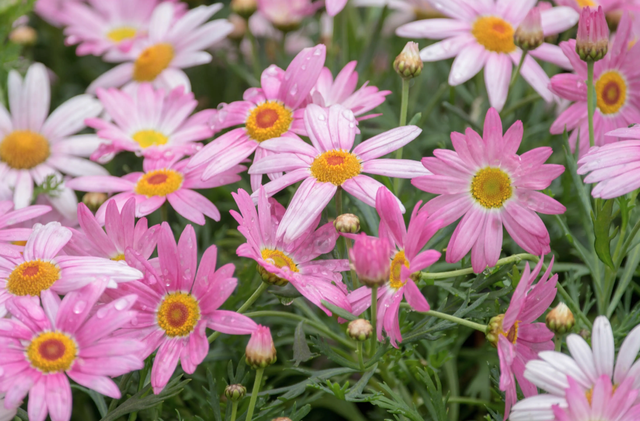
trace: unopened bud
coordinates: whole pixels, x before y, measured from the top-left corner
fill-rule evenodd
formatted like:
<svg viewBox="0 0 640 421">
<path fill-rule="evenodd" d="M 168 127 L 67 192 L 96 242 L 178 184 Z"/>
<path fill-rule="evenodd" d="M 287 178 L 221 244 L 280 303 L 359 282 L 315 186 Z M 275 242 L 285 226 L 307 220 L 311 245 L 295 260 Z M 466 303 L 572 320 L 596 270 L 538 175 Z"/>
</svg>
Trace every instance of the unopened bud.
<svg viewBox="0 0 640 421">
<path fill-rule="evenodd" d="M 533 7 L 529 12 L 525 18 L 515 31 L 514 40 L 515 45 L 524 50 L 528 51 L 537 49 L 544 41 L 544 35 L 541 23 L 540 11 L 537 7 Z"/>
<path fill-rule="evenodd" d="M 404 79 L 410 79 L 419 76 L 423 68 L 423 63 L 420 57 L 418 44 L 410 41 L 405 46 L 401 53 L 395 58 L 393 65 L 395 71 Z"/>
<path fill-rule="evenodd" d="M 580 17 L 576 42 L 576 52 L 583 61 L 592 62 L 601 60 L 608 53 L 609 31 L 605 16 L 602 8 L 600 5 L 597 10 L 593 10 L 589 7 L 584 7 Z"/>
<path fill-rule="evenodd" d="M 373 329 L 371 323 L 364 319 L 357 319 L 350 322 L 348 326 L 347 331 L 348 335 L 353 339 L 359 341 L 364 341 L 371 337 L 373 333 Z"/>
<path fill-rule="evenodd" d="M 546 315 L 546 326 L 553 332 L 557 334 L 564 334 L 572 330 L 575 324 L 574 316 L 568 306 L 561 302 L 552 310 Z"/>
<path fill-rule="evenodd" d="M 274 274 L 268 271 L 259 264 L 257 266 L 258 273 L 260 274 L 262 280 L 267 283 L 272 285 L 279 286 L 285 286 L 289 281 L 285 279 L 281 278 Z"/>
<path fill-rule="evenodd" d="M 23 25 L 15 28 L 11 31 L 9 37 L 10 41 L 16 44 L 27 46 L 35 44 L 37 39 L 37 34 L 36 30 L 29 26 Z"/>
<path fill-rule="evenodd" d="M 277 359 L 275 346 L 269 328 L 265 326 L 259 325 L 257 329 L 253 332 L 246 348 L 246 361 L 248 365 L 255 369 L 264 368 L 276 362 Z"/>
<path fill-rule="evenodd" d="M 257 9 L 257 4 L 256 0 L 232 0 L 230 5 L 233 12 L 237 14 L 246 19 L 248 19 Z"/>
<path fill-rule="evenodd" d="M 247 30 L 247 21 L 242 17 L 236 14 L 231 14 L 228 18 L 229 22 L 233 25 L 233 29 L 231 33 L 229 33 L 228 37 L 233 40 L 241 40 L 244 36 Z"/>
<path fill-rule="evenodd" d="M 105 203 L 108 198 L 108 195 L 104 193 L 94 192 L 89 192 L 84 195 L 82 200 L 85 205 L 94 213 Z"/>
<path fill-rule="evenodd" d="M 356 274 L 363 284 L 370 288 L 378 287 L 389 281 L 391 260 L 391 246 L 387 240 L 380 238 L 367 236 L 364 232 L 358 235 L 350 252 L 350 257 Z"/>
<path fill-rule="evenodd" d="M 360 232 L 360 223 L 359 219 L 356 215 L 352 214 L 342 214 L 337 217 L 333 222 L 334 226 L 338 232 L 343 233 L 350 233 L 354 234 Z"/>
<path fill-rule="evenodd" d="M 241 399 L 245 396 L 246 392 L 246 388 L 242 385 L 240 384 L 233 384 L 226 387 L 224 392 L 226 397 L 232 401 L 237 401 Z"/>
</svg>

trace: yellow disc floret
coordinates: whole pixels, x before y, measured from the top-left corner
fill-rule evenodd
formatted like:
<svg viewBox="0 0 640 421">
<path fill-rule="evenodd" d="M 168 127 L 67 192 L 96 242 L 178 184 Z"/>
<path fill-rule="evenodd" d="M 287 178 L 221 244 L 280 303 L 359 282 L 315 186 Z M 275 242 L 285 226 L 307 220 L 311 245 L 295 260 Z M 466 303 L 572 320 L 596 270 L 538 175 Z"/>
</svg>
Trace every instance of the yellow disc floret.
<svg viewBox="0 0 640 421">
<path fill-rule="evenodd" d="M 287 267 L 293 272 L 299 272 L 297 266 L 292 259 L 281 251 L 277 250 L 263 249 L 261 252 L 262 258 L 275 266 L 279 268 Z"/>
<path fill-rule="evenodd" d="M 617 113 L 624 105 L 626 101 L 627 89 L 627 85 L 624 78 L 616 71 L 607 71 L 600 76 L 596 82 L 595 88 L 597 97 L 597 106 L 601 113 L 606 115 Z"/>
<path fill-rule="evenodd" d="M 330 150 L 316 157 L 310 168 L 312 176 L 321 182 L 329 182 L 337 186 L 341 186 L 345 181 L 360 174 L 362 170 L 362 166 L 358 158 L 353 154 L 345 150 Z"/>
<path fill-rule="evenodd" d="M 406 282 L 401 280 L 401 272 L 402 266 L 409 268 L 410 266 L 409 261 L 406 259 L 404 251 L 398 251 L 395 255 L 391 263 L 390 272 L 390 286 L 396 289 L 401 288 Z"/>
<path fill-rule="evenodd" d="M 471 32 L 479 44 L 489 51 L 501 53 L 510 53 L 516 50 L 514 42 L 514 30 L 511 24 L 500 17 L 490 16 L 485 16 L 477 19 L 473 25 Z"/>
<path fill-rule="evenodd" d="M 511 181 L 509 175 L 499 168 L 486 167 L 477 172 L 472 181 L 471 188 L 471 194 L 476 201 L 484 207 L 489 209 L 494 208 L 500 208 L 512 195 Z"/>
<path fill-rule="evenodd" d="M 32 367 L 33 367 L 44 373 L 54 373 L 66 371 L 71 367 L 76 358 L 78 349 L 74 340 L 63 332 L 43 332 L 34 338 L 28 346 L 26 350 L 27 357 Z"/>
<path fill-rule="evenodd" d="M 161 133 L 157 131 L 153 130 L 141 130 L 132 135 L 133 140 L 137 142 L 142 148 L 146 148 L 152 146 L 165 145 L 169 141 L 168 137 Z"/>
<path fill-rule="evenodd" d="M 36 260 L 31 260 L 23 263 L 14 268 L 7 280 L 6 288 L 11 294 L 19 296 L 39 296 L 41 291 L 49 289 L 60 277 L 60 270 L 56 265 L 48 261 Z"/>
<path fill-rule="evenodd" d="M 293 119 L 293 112 L 277 101 L 268 101 L 259 105 L 251 111 L 249 116 L 246 121 L 246 126 L 247 132 L 251 138 L 259 142 L 278 137 L 287 132 L 291 126 Z"/>
<path fill-rule="evenodd" d="M 124 261 L 126 259 L 124 254 L 119 254 L 114 257 L 111 258 L 111 260 L 116 261 Z"/>
<path fill-rule="evenodd" d="M 596 3 L 592 0 L 576 0 L 579 7 L 581 9 L 585 7 L 591 7 L 596 6 Z"/>
<path fill-rule="evenodd" d="M 131 39 L 135 37 L 137 33 L 136 29 L 132 27 L 123 26 L 123 27 L 114 28 L 107 33 L 107 37 L 112 41 L 117 43 L 126 40 Z"/>
<path fill-rule="evenodd" d="M 46 161 L 50 154 L 50 148 L 48 142 L 41 134 L 25 130 L 19 130 L 10 133 L 0 142 L 0 160 L 4 162 L 10 167 L 16 169 L 31 169 Z"/>
<path fill-rule="evenodd" d="M 194 330 L 197 323 L 200 319 L 200 308 L 197 300 L 191 294 L 182 292 L 174 292 L 166 295 L 163 300 L 157 311 L 157 323 L 165 332 L 167 336 L 176 337 L 188 336 Z"/>
<path fill-rule="evenodd" d="M 174 57 L 174 50 L 172 45 L 165 43 L 159 43 L 145 49 L 137 58 L 134 65 L 133 79 L 138 82 L 150 82 L 155 80 L 170 64 Z"/>
<path fill-rule="evenodd" d="M 499 335 L 503 336 L 513 344 L 515 345 L 517 341 L 518 335 L 519 325 L 519 321 L 516 321 L 512 327 L 506 332 L 503 329 L 503 323 L 505 314 L 500 314 L 500 315 L 493 317 L 490 321 L 486 338 L 493 346 L 497 346 L 499 339 Z"/>
<path fill-rule="evenodd" d="M 165 196 L 176 191 L 181 187 L 183 180 L 183 176 L 175 170 L 168 169 L 152 170 L 142 176 L 135 186 L 135 192 L 148 197 L 157 196 Z"/>
</svg>

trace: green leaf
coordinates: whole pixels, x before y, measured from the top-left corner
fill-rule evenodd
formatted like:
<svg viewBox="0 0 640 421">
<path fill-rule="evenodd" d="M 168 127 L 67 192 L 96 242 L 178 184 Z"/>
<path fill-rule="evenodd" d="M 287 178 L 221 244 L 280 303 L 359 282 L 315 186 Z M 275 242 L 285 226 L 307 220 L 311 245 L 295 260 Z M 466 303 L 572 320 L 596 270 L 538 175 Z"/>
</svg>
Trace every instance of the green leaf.
<svg viewBox="0 0 640 421">
<path fill-rule="evenodd" d="M 101 417 L 103 417 L 107 414 L 108 408 L 104 399 L 103 395 L 93 390 L 83 387 L 79 385 L 73 385 L 70 387 L 80 390 L 90 396 L 96 405 Z"/>
<path fill-rule="evenodd" d="M 422 113 L 418 112 L 412 117 L 408 124 L 409 125 L 417 125 L 420 120 L 422 116 Z"/>
<path fill-rule="evenodd" d="M 302 362 L 305 362 L 313 358 L 318 355 L 311 352 L 306 340 L 305 336 L 304 327 L 304 321 L 302 321 L 297 325 L 294 336 L 293 353 L 293 357 L 294 365 L 297 366 Z"/>
<path fill-rule="evenodd" d="M 352 321 L 357 319 L 357 317 L 351 313 L 341 308 L 330 303 L 325 300 L 322 300 L 321 302 L 323 306 L 337 315 L 349 321 Z"/>
<path fill-rule="evenodd" d="M 611 228 L 611 224 L 614 218 L 613 213 L 614 200 L 597 200 L 596 205 L 595 213 L 593 220 L 595 239 L 594 245 L 596 253 L 602 262 L 609 266 L 612 270 L 616 270 L 611 255 L 610 244 L 611 236 L 610 232 Z"/>
<path fill-rule="evenodd" d="M 214 379 L 210 368 L 207 368 L 207 373 L 206 373 L 209 389 L 207 390 L 203 385 L 203 390 L 209 393 L 209 398 L 208 402 L 213 412 L 216 421 L 222 421 L 222 417 L 221 412 L 219 398 L 216 388 L 216 380 Z"/>
</svg>

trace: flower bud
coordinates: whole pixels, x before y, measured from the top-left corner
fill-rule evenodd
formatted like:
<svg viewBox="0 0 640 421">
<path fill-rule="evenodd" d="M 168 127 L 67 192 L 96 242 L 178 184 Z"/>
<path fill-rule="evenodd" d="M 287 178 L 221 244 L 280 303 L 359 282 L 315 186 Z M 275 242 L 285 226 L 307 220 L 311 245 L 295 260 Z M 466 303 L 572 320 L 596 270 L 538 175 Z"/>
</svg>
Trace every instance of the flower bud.
<svg viewBox="0 0 640 421">
<path fill-rule="evenodd" d="M 393 65 L 395 71 L 404 79 L 410 79 L 419 76 L 423 68 L 423 63 L 420 57 L 418 44 L 410 41 L 405 46 L 401 53 L 395 58 Z"/>
<path fill-rule="evenodd" d="M 37 38 L 37 33 L 35 29 L 29 26 L 22 25 L 16 27 L 10 32 L 9 37 L 10 41 L 16 44 L 26 46 L 35 45 Z"/>
<path fill-rule="evenodd" d="M 600 60 L 608 53 L 609 30 L 602 7 L 600 5 L 597 10 L 593 10 L 589 7 L 584 7 L 580 17 L 576 42 L 576 52 L 583 61 L 592 62 Z"/>
<path fill-rule="evenodd" d="M 244 36 L 247 30 L 247 21 L 239 15 L 235 14 L 231 14 L 228 18 L 229 22 L 233 25 L 233 29 L 231 33 L 229 33 L 228 37 L 233 40 L 241 40 Z"/>
<path fill-rule="evenodd" d="M 488 327 L 487 331 L 486 338 L 494 347 L 497 347 L 499 336 L 503 332 L 502 325 L 505 315 L 501 314 L 492 318 L 491 317 Z"/>
<path fill-rule="evenodd" d="M 359 341 L 364 341 L 371 337 L 373 330 L 371 323 L 367 320 L 363 319 L 357 319 L 350 322 L 348 326 L 347 331 L 348 335 L 353 339 Z"/>
<path fill-rule="evenodd" d="M 338 232 L 343 233 L 350 233 L 354 234 L 360 232 L 360 223 L 359 219 L 356 215 L 352 214 L 342 214 L 337 217 L 333 222 L 334 226 Z"/>
<path fill-rule="evenodd" d="M 232 0 L 230 5 L 233 12 L 237 14 L 246 19 L 248 19 L 257 9 L 257 4 L 256 0 Z"/>
<path fill-rule="evenodd" d="M 107 194 L 103 193 L 95 192 L 87 192 L 83 197 L 82 201 L 91 211 L 95 213 L 102 204 L 104 204 L 108 198 Z"/>
<path fill-rule="evenodd" d="M 572 329 L 575 324 L 574 316 L 570 309 L 562 302 L 548 313 L 546 317 L 546 326 L 552 331 L 557 334 L 564 334 L 568 332 Z"/>
<path fill-rule="evenodd" d="M 248 365 L 255 369 L 264 368 L 276 362 L 277 358 L 276 351 L 269 328 L 265 326 L 259 325 L 257 329 L 252 333 L 246 349 L 246 361 Z"/>
<path fill-rule="evenodd" d="M 260 274 L 262 280 L 266 283 L 277 286 L 285 286 L 289 281 L 286 279 L 281 278 L 274 274 L 268 271 L 263 267 L 259 263 L 257 266 L 258 273 Z"/>
<path fill-rule="evenodd" d="M 371 288 L 380 286 L 389 280 L 391 259 L 391 246 L 387 240 L 376 237 L 367 236 L 365 233 L 361 233 L 355 240 L 354 245 L 350 251 L 350 257 L 357 275 L 363 284 Z"/>
<path fill-rule="evenodd" d="M 233 402 L 241 400 L 245 396 L 246 392 L 246 388 L 240 384 L 233 384 L 225 387 L 225 396 Z"/>
<path fill-rule="evenodd" d="M 544 41 L 544 35 L 541 23 L 540 11 L 537 7 L 533 7 L 529 12 L 525 18 L 515 31 L 514 40 L 515 45 L 524 50 L 528 51 L 537 49 Z"/>
</svg>

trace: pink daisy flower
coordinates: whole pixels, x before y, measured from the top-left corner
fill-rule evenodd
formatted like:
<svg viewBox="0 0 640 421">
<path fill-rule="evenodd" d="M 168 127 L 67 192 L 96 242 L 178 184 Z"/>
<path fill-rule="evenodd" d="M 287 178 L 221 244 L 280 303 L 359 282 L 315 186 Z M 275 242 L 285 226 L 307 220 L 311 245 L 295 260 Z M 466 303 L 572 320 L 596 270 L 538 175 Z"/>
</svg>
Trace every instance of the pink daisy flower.
<svg viewBox="0 0 640 421">
<path fill-rule="evenodd" d="M 554 0 L 559 5 L 571 7 L 578 12 L 581 12 L 582 8 L 589 7 L 597 9 L 600 5 L 602 7 L 604 12 L 606 13 L 614 11 L 633 10 L 638 11 L 640 8 L 640 3 L 636 0 Z"/>
<path fill-rule="evenodd" d="M 5 316 L 7 303 L 13 297 L 19 297 L 26 296 L 37 297 L 44 291 L 50 290 L 58 294 L 65 294 L 83 287 L 103 278 L 109 280 L 108 287 L 116 288 L 119 283 L 128 282 L 142 278 L 142 273 L 138 270 L 120 262 L 99 257 L 83 256 L 73 256 L 63 255 L 62 250 L 72 237 L 72 231 L 56 222 L 52 222 L 46 225 L 35 224 L 22 254 L 17 257 L 0 259 L 0 315 Z"/>
<path fill-rule="evenodd" d="M 377 116 L 373 115 L 363 116 L 363 114 L 372 110 L 384 102 L 386 97 L 392 91 L 379 91 L 377 87 L 369 86 L 367 81 L 359 90 L 355 91 L 358 81 L 358 74 L 355 70 L 358 61 L 352 61 L 345 66 L 339 73 L 334 81 L 330 70 L 324 67 L 314 88 L 311 93 L 313 103 L 325 108 L 335 104 L 340 104 L 344 107 L 351 110 L 359 121 Z"/>
<path fill-rule="evenodd" d="M 611 199 L 630 193 L 640 187 L 640 140 L 627 140 L 608 144 L 603 146 L 591 148 L 579 161 L 578 175 L 588 174 L 584 179 L 584 183 L 598 183 L 591 191 L 592 196 L 596 198 Z M 620 129 L 610 133 L 629 133 L 638 132 L 638 128 Z M 635 137 L 638 135 L 628 136 Z"/>
<path fill-rule="evenodd" d="M 344 259 L 317 259 L 320 255 L 330 253 L 334 248 L 339 236 L 332 223 L 328 223 L 315 230 L 320 220 L 319 214 L 307 229 L 296 241 L 286 241 L 281 234 L 276 233 L 277 227 L 281 221 L 285 212 L 285 208 L 273 199 L 268 199 L 265 191 L 262 187 L 258 192 L 258 200 L 257 213 L 254 204 L 247 191 L 240 189 L 237 194 L 232 193 L 240 212 L 230 211 L 231 215 L 235 218 L 239 225 L 238 229 L 248 241 L 237 249 L 238 256 L 254 259 L 258 264 L 258 269 L 264 281 L 281 286 L 289 282 L 305 297 L 331 316 L 331 312 L 320 303 L 323 299 L 350 312 L 351 308 L 346 298 L 346 287 L 342 282 L 341 272 L 349 270 L 349 261 Z"/>
<path fill-rule="evenodd" d="M 257 0 L 258 11 L 277 28 L 283 30 L 290 30 L 295 29 L 299 26 L 303 19 L 315 13 L 323 4 L 320 0 L 312 3 L 312 0 Z"/>
<path fill-rule="evenodd" d="M 66 23 L 66 15 L 64 11 L 65 6 L 72 3 L 79 3 L 84 0 L 36 0 L 34 7 L 34 11 L 44 20 L 55 26 L 61 26 Z"/>
<path fill-rule="evenodd" d="M 622 18 L 614 39 L 605 58 L 595 63 L 594 74 L 594 82 L 597 102 L 594 118 L 595 145 L 600 146 L 614 142 L 614 138 L 608 138 L 605 134 L 613 130 L 626 127 L 640 120 L 640 74 L 637 70 L 638 66 L 637 56 L 640 52 L 640 45 L 635 45 L 629 49 L 628 45 L 633 38 L 631 18 L 626 13 Z M 587 104 L 587 64 L 579 58 L 575 50 L 575 39 L 561 43 L 561 48 L 572 63 L 576 73 L 556 75 L 551 78 L 550 89 L 560 97 L 574 102 L 554 122 L 549 131 L 553 134 L 562 134 L 564 130 L 571 131 L 569 141 L 573 151 L 578 144 L 580 156 L 584 156 L 589 148 L 589 138 Z"/>
<path fill-rule="evenodd" d="M 28 206 L 32 200 L 34 184 L 42 185 L 48 176 L 53 175 L 59 180 L 63 179 L 62 173 L 74 176 L 109 174 L 100 165 L 81 158 L 88 157 L 99 145 L 100 141 L 96 135 L 72 135 L 85 128 L 84 120 L 98 115 L 102 109 L 100 103 L 88 95 L 77 96 L 62 104 L 48 117 L 50 101 L 50 85 L 46 69 L 42 64 L 36 63 L 31 65 L 24 81 L 15 69 L 9 73 L 8 86 L 9 102 L 11 114 L 0 103 L 0 179 L 4 185 L 13 190 L 15 207 L 20 208 Z M 57 196 L 50 196 L 51 204 L 68 218 L 75 218 L 77 199 L 73 191 L 63 184 Z"/>
<path fill-rule="evenodd" d="M 118 204 L 118 209 L 122 207 L 127 200 L 133 196 L 136 200 L 136 216 L 141 217 L 151 214 L 162 206 L 167 200 L 175 211 L 187 219 L 199 225 L 205 225 L 205 215 L 217 221 L 220 221 L 220 213 L 216 206 L 205 197 L 192 189 L 208 189 L 240 181 L 241 177 L 238 173 L 245 170 L 245 166 L 237 165 L 207 181 L 201 181 L 203 168 L 187 169 L 188 159 L 179 161 L 175 159 L 167 160 L 160 160 L 144 159 L 143 164 L 143 172 L 133 172 L 121 177 L 109 176 L 80 177 L 67 183 L 77 190 L 110 193 L 118 192 L 101 206 L 96 213 L 97 220 L 101 223 L 105 220 L 106 205 L 113 200 Z"/>
<path fill-rule="evenodd" d="M 134 318 L 136 314 L 131 308 L 137 297 L 133 295 L 125 296 L 116 301 L 94 308 L 107 285 L 107 280 L 97 280 L 79 290 L 67 294 L 62 301 L 52 291 L 42 291 L 42 308 L 30 297 L 19 297 L 7 304 L 9 311 L 16 317 L 11 319 L 0 319 L 0 352 L 3 356 L 0 366 L 4 374 L 0 380 L 0 391 L 6 392 L 4 404 L 7 409 L 17 409 L 29 392 L 28 414 L 31 421 L 45 421 L 48 413 L 53 421 L 67 421 L 71 418 L 72 398 L 69 377 L 79 384 L 106 396 L 118 399 L 121 395 L 119 387 L 110 379 L 144 367 L 144 361 L 136 355 L 144 344 L 134 339 L 114 337 L 114 332 Z"/>
<path fill-rule="evenodd" d="M 548 230 L 536 212 L 547 214 L 562 214 L 566 210 L 564 206 L 545 194 L 535 191 L 548 188 L 552 181 L 565 171 L 563 165 L 543 164 L 552 153 L 551 147 L 536 148 L 521 155 L 516 154 L 523 135 L 522 121 L 518 121 L 503 135 L 500 117 L 497 111 L 492 108 L 486 114 L 483 137 L 468 127 L 465 134 L 453 132 L 451 138 L 455 151 L 440 149 L 434 151 L 435 157 L 423 158 L 422 164 L 434 174 L 417 177 L 411 182 L 418 188 L 427 192 L 440 195 L 426 204 L 426 209 L 433 219 L 440 219 L 445 227 L 462 217 L 451 238 L 447 248 L 446 261 L 451 264 L 460 261 L 470 250 L 473 269 L 477 274 L 486 268 L 495 266 L 502 248 L 503 225 L 516 243 L 528 252 L 537 255 L 544 255 L 550 251 Z"/>
<path fill-rule="evenodd" d="M 322 71 L 326 54 L 326 47 L 321 44 L 314 47 L 304 49 L 294 58 L 285 72 L 273 64 L 262 73 L 261 88 L 251 88 L 244 92 L 244 101 L 237 101 L 230 104 L 223 104 L 213 121 L 213 129 L 217 131 L 238 125 L 245 126 L 228 132 L 208 144 L 191 159 L 190 167 L 206 166 L 203 175 L 204 179 L 208 179 L 232 167 L 245 160 L 255 151 L 254 162 L 273 154 L 262 147 L 262 143 L 270 138 L 291 137 L 295 133 L 306 135 L 303 122 L 304 107 L 308 101 L 308 97 Z M 261 186 L 262 174 L 251 175 L 251 190 L 255 191 Z"/>
<path fill-rule="evenodd" d="M 214 135 L 208 123 L 216 110 L 206 110 L 190 115 L 198 105 L 192 92 L 185 92 L 182 86 L 175 88 L 165 96 L 165 91 L 161 89 L 155 90 L 150 83 L 142 83 L 131 94 L 117 89 L 97 89 L 97 95 L 111 119 L 92 118 L 86 120 L 86 124 L 96 130 L 99 137 L 106 140 L 91 157 L 94 161 L 107 162 L 117 153 L 124 150 L 155 159 L 162 158 L 169 152 L 178 155 L 191 155 L 202 147 L 198 142 Z"/>
<path fill-rule="evenodd" d="M 206 334 L 206 327 L 227 334 L 251 334 L 258 325 L 245 315 L 218 309 L 228 298 L 237 286 L 237 279 L 233 277 L 234 264 L 227 264 L 216 271 L 217 249 L 214 245 L 206 249 L 197 269 L 197 240 L 192 225 L 187 225 L 177 244 L 169 225 L 165 222 L 160 230 L 157 261 L 152 266 L 142 256 L 137 256 L 138 262 L 147 268 L 144 279 L 117 290 L 111 290 L 106 293 L 117 302 L 123 294 L 135 293 L 139 297 L 134 307 L 139 313 L 126 329 L 124 336 L 141 339 L 145 346 L 139 355 L 144 359 L 157 349 L 151 374 L 151 383 L 156 394 L 160 393 L 169 380 L 180 360 L 184 371 L 191 375 L 208 354 L 209 344 Z M 132 257 L 137 255 L 136 251 L 131 251 Z"/>
<path fill-rule="evenodd" d="M 397 35 L 408 38 L 445 39 L 423 49 L 420 54 L 423 61 L 430 62 L 456 57 L 453 63 L 449 77 L 449 85 L 454 86 L 465 83 L 485 67 L 485 82 L 491 106 L 498 110 L 502 109 L 507 98 L 513 67 L 518 65 L 523 51 L 514 44 L 514 32 L 529 12 L 536 4 L 536 0 L 489 0 L 485 1 L 469 0 L 452 0 L 450 1 L 430 1 L 436 9 L 452 19 L 432 19 L 419 21 L 404 25 L 397 29 Z M 544 42 L 542 45 L 528 54 L 521 69 L 521 75 L 540 95 L 548 103 L 554 98 L 548 88 L 549 78 L 534 58 L 550 62 L 567 69 L 571 69 L 571 65 L 558 47 Z M 542 26 L 545 36 L 557 34 L 575 25 L 578 21 L 579 15 L 569 7 L 555 7 L 541 12 Z"/>
<path fill-rule="evenodd" d="M 376 202 L 376 209 L 381 219 L 379 232 L 381 238 L 385 239 L 394 246 L 390 256 L 391 264 L 388 282 L 378 289 L 377 321 L 377 335 L 379 340 L 383 341 L 382 330 L 386 332 L 392 345 L 397 348 L 397 341 L 402 341 L 399 323 L 399 309 L 403 296 L 412 308 L 421 312 L 429 311 L 430 307 L 427 301 L 411 277 L 411 274 L 421 271 L 436 262 L 441 254 L 434 250 L 421 251 L 426 244 L 440 227 L 440 221 L 427 223 L 428 216 L 420 202 L 415 206 L 408 227 L 406 227 L 400 207 L 394 195 L 387 188 L 380 188 L 377 193 Z M 349 300 L 352 306 L 353 314 L 358 315 L 371 306 L 371 288 L 364 286 L 349 294 Z"/>
<path fill-rule="evenodd" d="M 418 19 L 426 19 L 440 17 L 444 16 L 436 10 L 429 0 L 352 0 L 352 5 L 358 7 L 383 7 L 387 6 L 390 11 L 389 15 L 385 21 L 383 29 L 383 34 L 388 34 L 392 33 L 400 26 Z"/>
<path fill-rule="evenodd" d="M 205 23 L 209 18 L 223 7 L 220 2 L 209 6 L 200 6 L 190 10 L 182 16 L 178 17 L 181 10 L 178 5 L 168 2 L 164 2 L 155 8 L 149 22 L 149 37 L 139 40 L 127 53 L 112 48 L 104 57 L 105 61 L 125 62 L 108 71 L 96 79 L 86 90 L 92 94 L 99 88 L 120 87 L 125 85 L 125 89 L 133 84 L 147 82 L 169 91 L 178 86 L 184 86 L 185 90 L 190 91 L 191 87 L 188 77 L 181 69 L 208 63 L 212 60 L 212 56 L 204 50 L 226 37 L 233 29 L 233 25 L 224 18 Z"/>
<path fill-rule="evenodd" d="M 14 258 L 19 257 L 21 252 L 24 250 L 24 245 L 32 232 L 31 228 L 20 227 L 25 221 L 29 221 L 45 214 L 51 210 L 51 207 L 42 205 L 35 205 L 20 209 L 14 210 L 14 205 L 12 201 L 0 201 L 0 256 Z M 11 227 L 14 225 L 19 225 L 16 227 Z"/>
<path fill-rule="evenodd" d="M 277 235 L 287 242 L 297 239 L 312 225 L 340 187 L 369 206 L 375 206 L 376 193 L 381 183 L 361 173 L 368 173 L 392 177 L 411 178 L 429 173 L 416 160 L 378 159 L 406 145 L 422 132 L 417 126 L 405 126 L 390 130 L 365 141 L 353 148 L 357 127 L 353 112 L 337 104 L 326 109 L 311 103 L 305 108 L 304 123 L 312 145 L 308 144 L 300 139 L 296 140 L 286 137 L 266 141 L 260 146 L 278 154 L 266 157 L 250 166 L 249 174 L 260 174 L 287 171 L 286 175 L 263 186 L 270 197 L 286 187 L 304 179 L 296 192 L 277 230 Z"/>
</svg>

